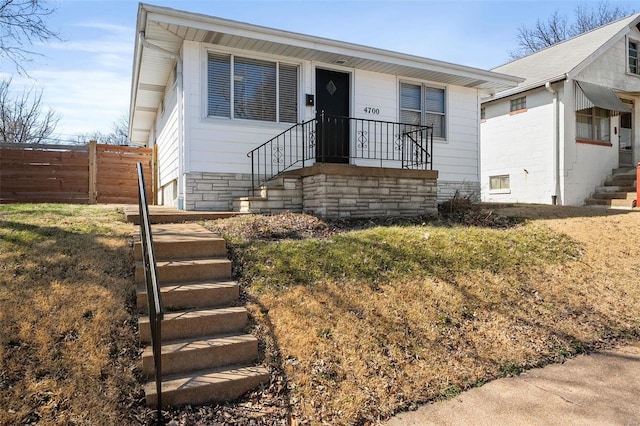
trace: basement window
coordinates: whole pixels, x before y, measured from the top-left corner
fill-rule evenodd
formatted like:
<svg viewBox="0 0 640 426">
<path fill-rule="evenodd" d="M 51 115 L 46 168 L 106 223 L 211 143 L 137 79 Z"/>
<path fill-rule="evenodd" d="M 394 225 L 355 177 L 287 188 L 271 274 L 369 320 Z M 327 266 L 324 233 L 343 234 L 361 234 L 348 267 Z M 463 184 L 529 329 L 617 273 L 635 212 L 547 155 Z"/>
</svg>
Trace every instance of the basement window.
<svg viewBox="0 0 640 426">
<path fill-rule="evenodd" d="M 490 189 L 489 187 L 491 193 L 510 193 L 510 175 L 497 175 L 495 176 L 490 176 L 489 181 L 490 179 Z"/>
</svg>

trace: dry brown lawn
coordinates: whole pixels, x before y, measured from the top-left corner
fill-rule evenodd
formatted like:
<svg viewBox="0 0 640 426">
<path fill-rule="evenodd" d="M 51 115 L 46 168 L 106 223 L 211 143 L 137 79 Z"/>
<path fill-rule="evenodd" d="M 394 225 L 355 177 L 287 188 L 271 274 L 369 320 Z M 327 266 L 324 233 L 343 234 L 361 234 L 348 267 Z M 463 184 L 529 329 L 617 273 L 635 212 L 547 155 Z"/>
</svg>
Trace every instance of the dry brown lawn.
<svg viewBox="0 0 640 426">
<path fill-rule="evenodd" d="M 435 399 L 450 397 L 470 387 L 535 366 L 562 361 L 573 354 L 640 340 L 640 259 L 636 245 L 640 238 L 640 212 L 542 206 L 515 206 L 483 211 L 465 224 L 484 218 L 501 229 L 453 225 L 442 222 L 325 223 L 317 219 L 298 215 L 269 218 L 257 217 L 206 223 L 207 227 L 232 234 L 229 239 L 263 353 L 275 376 L 270 387 L 235 405 L 183 408 L 166 414 L 180 424 L 219 424 L 241 412 L 257 424 L 279 424 L 290 411 L 293 424 L 374 424 L 401 410 Z M 0 206 L 0 424 L 141 424 L 154 418 L 141 404 L 141 390 L 130 242 L 133 226 L 123 223 L 122 212 L 113 208 L 52 205 Z M 513 221 L 493 220 L 503 214 L 529 218 L 525 223 L 506 228 Z M 277 410 L 275 401 L 284 398 L 291 409 Z M 255 266 L 256 257 L 269 256 L 260 268 Z"/>
<path fill-rule="evenodd" d="M 133 226 L 124 222 L 122 212 L 113 207 L 53 205 L 0 205 L 0 424 L 72 424 L 111 425 L 126 422 L 132 401 L 140 397 L 140 387 L 135 376 L 139 355 L 132 306 L 134 291 L 130 243 Z"/>
<path fill-rule="evenodd" d="M 343 280 L 330 275 L 310 280 L 295 276 L 300 283 L 287 286 L 252 275 L 251 259 L 240 242 L 235 256 L 250 264 L 245 266 L 246 289 L 257 326 L 266 338 L 266 361 L 287 377 L 294 418 L 302 424 L 374 424 L 400 410 L 409 409 L 427 401 L 450 397 L 470 387 L 529 368 L 563 360 L 578 353 L 638 340 L 640 336 L 640 287 L 638 277 L 640 256 L 634 245 L 640 240 L 640 212 L 542 206 L 519 206 L 498 209 L 493 214 L 527 217 L 527 222 L 510 230 L 501 230 L 506 238 L 520 232 L 551 233 L 544 242 L 565 235 L 578 244 L 580 255 L 574 258 L 518 264 L 492 272 L 490 268 L 471 268 L 461 273 L 425 275 L 417 273 L 373 284 L 370 279 L 358 280 L 346 273 Z M 277 250 L 269 249 L 266 269 L 260 268 L 262 276 L 276 275 L 281 265 L 297 261 L 287 245 L 280 248 L 285 262 L 277 259 Z M 322 252 L 308 252 L 307 256 L 330 256 L 331 244 L 319 246 Z M 262 224 L 256 228 L 271 238 L 269 226 Z M 213 227 L 220 231 L 234 226 L 221 223 Z M 428 231 L 437 234 L 442 228 L 437 227 Z M 240 228 L 251 234 L 246 223 Z M 376 260 L 364 258 L 353 262 Z"/>
</svg>

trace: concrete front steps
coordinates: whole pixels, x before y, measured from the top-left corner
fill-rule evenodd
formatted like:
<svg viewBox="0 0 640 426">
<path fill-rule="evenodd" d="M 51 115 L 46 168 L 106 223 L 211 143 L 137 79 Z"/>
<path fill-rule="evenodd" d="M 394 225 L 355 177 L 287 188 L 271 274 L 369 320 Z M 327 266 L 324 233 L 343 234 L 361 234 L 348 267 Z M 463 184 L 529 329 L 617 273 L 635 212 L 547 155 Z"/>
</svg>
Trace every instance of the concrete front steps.
<svg viewBox="0 0 640 426">
<path fill-rule="evenodd" d="M 152 230 L 162 296 L 165 312 L 162 324 L 162 406 L 174 406 L 188 404 L 200 404 L 236 399 L 248 391 L 269 381 L 267 368 L 255 365 L 258 355 L 258 343 L 255 337 L 245 332 L 248 316 L 246 308 L 238 305 L 239 285 L 231 280 L 231 263 L 226 257 L 225 241 L 197 224 L 154 224 Z M 155 387 L 149 318 L 144 316 L 139 319 L 140 341 L 148 345 L 143 349 L 142 370 L 149 381 L 145 386 L 146 402 L 148 406 L 157 406 L 157 396 Z M 136 241 L 135 246 L 137 297 L 138 310 L 146 311 L 147 301 L 140 243 Z"/>
<path fill-rule="evenodd" d="M 629 208 L 635 207 L 637 202 L 636 187 L 636 176 L 637 172 L 635 168 L 621 168 L 613 170 L 612 175 L 608 176 L 603 185 L 597 188 L 591 198 L 587 199 L 585 205 L 590 206 Z"/>
<path fill-rule="evenodd" d="M 301 178 L 294 176 L 288 177 L 284 176 L 280 176 L 262 186 L 255 196 L 247 197 L 241 197 L 234 200 L 234 211 L 241 213 L 272 214 L 287 212 L 302 212 L 303 206 Z"/>
</svg>

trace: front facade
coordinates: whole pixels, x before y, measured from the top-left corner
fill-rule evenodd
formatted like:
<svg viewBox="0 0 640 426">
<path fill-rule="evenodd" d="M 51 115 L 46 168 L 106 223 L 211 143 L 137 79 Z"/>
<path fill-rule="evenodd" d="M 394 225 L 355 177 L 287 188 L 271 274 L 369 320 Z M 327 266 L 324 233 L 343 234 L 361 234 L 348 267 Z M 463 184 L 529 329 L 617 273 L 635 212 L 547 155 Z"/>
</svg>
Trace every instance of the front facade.
<svg viewBox="0 0 640 426">
<path fill-rule="evenodd" d="M 633 15 L 497 68 L 494 71 L 520 76 L 525 79 L 518 88 L 505 91 L 483 100 L 481 114 L 482 201 L 491 202 L 517 202 L 570 205 L 602 204 L 613 195 L 600 194 L 603 202 L 594 199 L 615 171 L 631 170 L 640 159 L 640 72 L 637 49 L 640 44 L 639 15 Z M 608 192 L 618 191 L 612 187 Z"/>
<path fill-rule="evenodd" d="M 446 199 L 457 190 L 479 193 L 479 98 L 481 93 L 493 93 L 516 85 L 519 79 L 499 74 L 422 58 L 148 5 L 140 5 L 138 20 L 130 119 L 130 139 L 138 145 L 157 146 L 159 203 L 189 210 L 233 210 L 235 200 L 252 195 L 251 190 L 283 171 L 301 169 L 318 163 L 368 168 L 401 169 L 416 165 L 416 157 L 425 156 L 418 168 L 425 168 L 424 179 L 437 180 L 437 198 Z"/>
</svg>

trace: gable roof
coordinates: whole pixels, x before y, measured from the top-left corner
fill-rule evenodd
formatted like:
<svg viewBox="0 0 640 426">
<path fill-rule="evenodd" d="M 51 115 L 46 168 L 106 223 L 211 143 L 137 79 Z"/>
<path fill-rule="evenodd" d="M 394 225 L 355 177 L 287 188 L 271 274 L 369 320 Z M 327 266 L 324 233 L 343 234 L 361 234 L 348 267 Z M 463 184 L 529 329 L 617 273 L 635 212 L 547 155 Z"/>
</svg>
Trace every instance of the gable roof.
<svg viewBox="0 0 640 426">
<path fill-rule="evenodd" d="M 553 82 L 573 77 L 602 53 L 628 33 L 632 27 L 640 22 L 640 14 L 634 14 L 556 44 L 521 58 L 495 68 L 491 71 L 523 77 L 525 80 L 516 88 L 499 93 L 491 98 L 492 100 L 542 86 L 547 82 Z"/>
<path fill-rule="evenodd" d="M 302 60 L 311 60 L 328 64 L 335 63 L 347 67 L 472 88 L 491 93 L 516 86 L 523 79 L 489 71 L 416 56 L 339 41 L 280 30 L 147 4 L 140 4 L 137 21 L 130 106 L 130 119 L 129 138 L 135 144 L 146 144 L 154 123 L 158 108 L 163 96 L 166 83 L 180 54 L 180 50 L 184 41 L 192 41 L 265 53 Z"/>
</svg>

